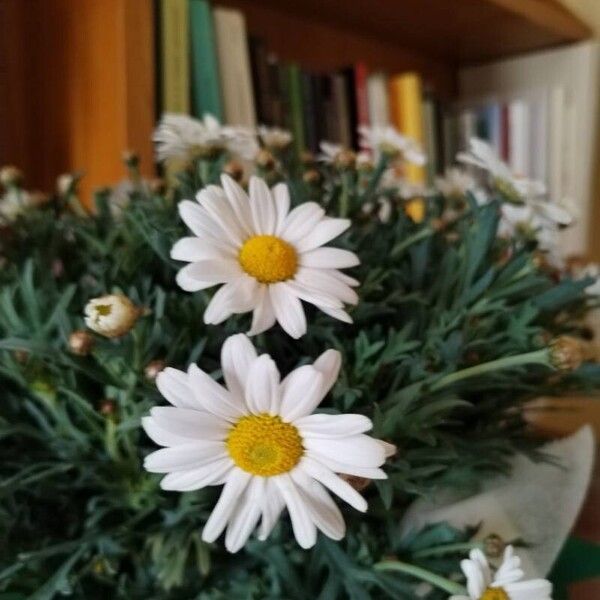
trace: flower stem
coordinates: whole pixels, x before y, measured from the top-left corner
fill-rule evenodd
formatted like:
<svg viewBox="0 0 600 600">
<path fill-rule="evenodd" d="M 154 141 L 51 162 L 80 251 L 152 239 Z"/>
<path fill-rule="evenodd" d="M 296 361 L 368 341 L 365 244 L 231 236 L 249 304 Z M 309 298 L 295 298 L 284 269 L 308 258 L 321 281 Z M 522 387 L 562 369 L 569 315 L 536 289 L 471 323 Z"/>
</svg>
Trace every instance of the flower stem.
<svg viewBox="0 0 600 600">
<path fill-rule="evenodd" d="M 434 230 L 428 227 L 425 227 L 418 232 L 407 238 L 393 247 L 391 254 L 391 258 L 397 258 L 405 249 L 414 244 L 434 234 Z"/>
<path fill-rule="evenodd" d="M 477 548 L 482 549 L 484 545 L 480 542 L 466 542 L 460 543 L 448 544 L 432 548 L 427 548 L 413 553 L 414 558 L 425 558 L 443 556 L 452 553 L 468 553 L 469 551 Z"/>
<path fill-rule="evenodd" d="M 467 378 L 478 376 L 489 372 L 529 364 L 538 364 L 553 368 L 550 359 L 549 348 L 543 348 L 543 349 L 517 355 L 505 357 L 495 360 L 470 367 L 447 375 L 441 378 L 430 387 L 430 391 L 436 391 L 442 388 Z"/>
<path fill-rule="evenodd" d="M 386 155 L 382 153 L 377 165 L 372 173 L 368 183 L 365 191 L 361 200 L 363 204 L 369 201 L 373 195 L 388 165 L 388 159 Z"/>
<path fill-rule="evenodd" d="M 458 584 L 423 568 L 396 560 L 386 560 L 378 563 L 374 565 L 374 569 L 378 571 L 391 571 L 403 573 L 414 577 L 430 584 L 450 594 L 466 594 L 465 588 Z"/>
</svg>

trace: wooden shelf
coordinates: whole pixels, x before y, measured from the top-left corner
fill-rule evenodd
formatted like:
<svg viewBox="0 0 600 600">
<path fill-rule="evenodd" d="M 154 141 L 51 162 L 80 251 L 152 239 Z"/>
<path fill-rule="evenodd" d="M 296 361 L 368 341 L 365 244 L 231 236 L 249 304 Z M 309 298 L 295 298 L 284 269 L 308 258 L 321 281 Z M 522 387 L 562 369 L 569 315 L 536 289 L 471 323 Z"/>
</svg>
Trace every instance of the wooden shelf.
<svg viewBox="0 0 600 600">
<path fill-rule="evenodd" d="M 154 61 L 155 26 L 152 0 L 0 0 L 0 164 L 16 164 L 25 170 L 29 188 L 52 189 L 56 174 L 79 168 L 87 173 L 82 185 L 84 194 L 103 184 L 112 184 L 123 177 L 121 151 L 132 148 L 141 154 L 145 173 L 153 172 L 151 135 L 155 120 Z M 309 68 L 325 70 L 347 65 L 361 59 L 374 67 L 396 72 L 409 69 L 421 72 L 427 85 L 442 97 L 454 95 L 457 67 L 580 40 L 590 35 L 589 29 L 556 0 L 214 0 L 218 3 L 243 9 L 251 32 L 264 38 L 270 48 L 286 60 L 295 60 Z"/>
</svg>

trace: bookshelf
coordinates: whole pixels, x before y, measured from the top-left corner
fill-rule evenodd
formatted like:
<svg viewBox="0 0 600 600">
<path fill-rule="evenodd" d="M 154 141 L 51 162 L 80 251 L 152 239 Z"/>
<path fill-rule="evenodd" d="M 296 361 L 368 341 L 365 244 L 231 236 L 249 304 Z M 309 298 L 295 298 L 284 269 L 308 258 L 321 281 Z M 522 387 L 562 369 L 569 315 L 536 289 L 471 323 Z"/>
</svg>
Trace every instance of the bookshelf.
<svg viewBox="0 0 600 600">
<path fill-rule="evenodd" d="M 0 164 L 15 163 L 26 171 L 29 188 L 51 189 L 57 173 L 75 169 L 86 170 L 82 193 L 87 195 L 97 186 L 119 180 L 123 175 L 120 152 L 128 147 L 140 152 L 146 175 L 153 172 L 151 134 L 155 119 L 155 29 L 153 0 L 0 0 L 0 88 L 4 97 L 0 110 Z M 297 61 L 309 68 L 331 69 L 362 59 L 375 67 L 394 71 L 417 70 L 438 95 L 451 98 L 455 92 L 458 67 L 589 38 L 590 29 L 556 0 L 355 0 L 216 0 L 215 4 L 239 8 L 245 13 L 250 33 L 260 36 L 284 59 Z"/>
</svg>

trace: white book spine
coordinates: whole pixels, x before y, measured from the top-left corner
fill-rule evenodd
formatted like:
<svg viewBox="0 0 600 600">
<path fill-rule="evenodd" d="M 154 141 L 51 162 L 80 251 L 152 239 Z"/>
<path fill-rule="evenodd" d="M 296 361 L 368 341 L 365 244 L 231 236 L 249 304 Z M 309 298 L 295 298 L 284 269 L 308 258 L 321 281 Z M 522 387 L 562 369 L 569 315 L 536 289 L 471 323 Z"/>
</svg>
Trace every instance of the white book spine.
<svg viewBox="0 0 600 600">
<path fill-rule="evenodd" d="M 525 176 L 531 176 L 529 150 L 530 146 L 529 139 L 530 124 L 529 107 L 526 101 L 520 100 L 511 101 L 508 108 L 509 118 L 509 163 L 512 171 L 517 174 Z"/>
<path fill-rule="evenodd" d="M 390 121 L 389 112 L 389 104 L 388 83 L 387 76 L 383 73 L 372 73 L 367 80 L 367 90 L 369 110 L 369 117 L 371 125 L 382 126 L 388 126 Z"/>
</svg>

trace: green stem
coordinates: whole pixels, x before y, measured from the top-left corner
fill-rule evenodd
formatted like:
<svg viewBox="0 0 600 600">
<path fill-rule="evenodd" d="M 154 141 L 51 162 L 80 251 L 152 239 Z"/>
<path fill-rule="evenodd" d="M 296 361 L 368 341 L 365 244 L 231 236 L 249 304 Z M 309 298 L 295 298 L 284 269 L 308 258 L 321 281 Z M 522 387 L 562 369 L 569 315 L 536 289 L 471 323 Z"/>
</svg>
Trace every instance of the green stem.
<svg viewBox="0 0 600 600">
<path fill-rule="evenodd" d="M 435 232 L 432 228 L 425 227 L 418 232 L 407 238 L 393 247 L 391 254 L 391 258 L 397 258 L 405 249 L 414 244 L 434 234 Z"/>
<path fill-rule="evenodd" d="M 105 448 L 108 454 L 114 462 L 120 462 L 121 458 L 120 453 L 118 447 L 116 436 L 116 425 L 110 417 L 106 417 L 105 434 Z"/>
<path fill-rule="evenodd" d="M 477 365 L 449 374 L 441 378 L 430 387 L 430 391 L 436 391 L 442 388 L 467 378 L 478 376 L 492 371 L 530 364 L 540 364 L 552 368 L 548 349 L 545 348 L 531 352 L 506 357 Z"/>
<path fill-rule="evenodd" d="M 339 202 L 339 216 L 342 218 L 346 218 L 348 214 L 349 210 L 350 191 L 351 185 L 352 174 L 349 170 L 342 173 L 342 189 Z"/>
<path fill-rule="evenodd" d="M 437 547 L 424 549 L 413 553 L 414 558 L 420 559 L 425 558 L 443 556 L 452 553 L 467 553 L 472 550 L 477 548 L 482 550 L 484 545 L 480 542 L 466 542 L 464 543 L 460 543 L 448 544 Z"/>
<path fill-rule="evenodd" d="M 388 165 L 388 157 L 382 153 L 377 165 L 372 173 L 368 183 L 365 191 L 361 199 L 361 203 L 366 203 L 370 200 L 378 186 L 381 179 Z"/>
<path fill-rule="evenodd" d="M 464 587 L 456 583 L 423 568 L 396 560 L 389 560 L 380 562 L 374 565 L 374 569 L 378 571 L 391 571 L 403 573 L 409 575 L 426 582 L 450 594 L 463 595 L 467 593 Z"/>
</svg>

